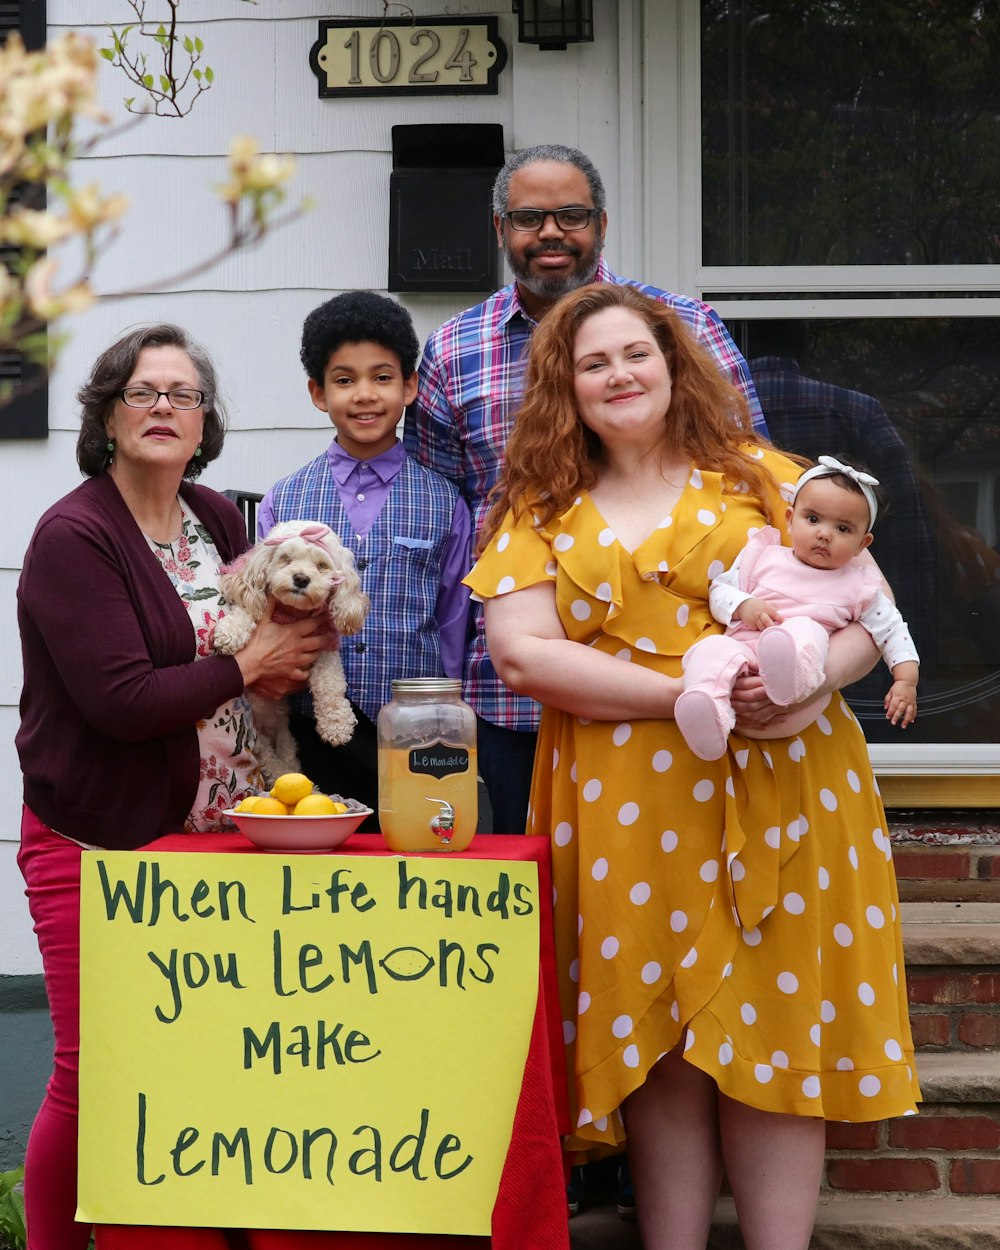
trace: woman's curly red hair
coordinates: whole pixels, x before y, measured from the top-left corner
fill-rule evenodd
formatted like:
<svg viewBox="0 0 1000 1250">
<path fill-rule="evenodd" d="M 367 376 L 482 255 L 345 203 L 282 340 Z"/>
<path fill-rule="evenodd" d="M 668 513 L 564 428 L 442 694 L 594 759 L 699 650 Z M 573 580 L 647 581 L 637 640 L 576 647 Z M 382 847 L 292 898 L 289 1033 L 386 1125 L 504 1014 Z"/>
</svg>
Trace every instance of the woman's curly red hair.
<svg viewBox="0 0 1000 1250">
<path fill-rule="evenodd" d="M 477 546 L 481 553 L 511 508 L 518 514 L 531 507 L 543 524 L 567 509 L 579 493 L 597 483 L 602 457 L 602 443 L 582 422 L 576 410 L 574 387 L 574 346 L 580 326 L 592 316 L 614 307 L 634 312 L 644 321 L 667 360 L 671 379 L 671 401 L 665 417 L 665 454 L 685 456 L 698 468 L 724 473 L 730 488 L 742 483 L 764 501 L 769 475 L 750 451 L 767 443 L 754 433 L 746 399 L 720 372 L 717 361 L 696 339 L 677 313 L 664 304 L 625 284 L 590 284 L 564 297 L 547 313 L 532 337 L 524 393 L 506 449 L 503 469 L 490 497 L 490 505 Z"/>
</svg>

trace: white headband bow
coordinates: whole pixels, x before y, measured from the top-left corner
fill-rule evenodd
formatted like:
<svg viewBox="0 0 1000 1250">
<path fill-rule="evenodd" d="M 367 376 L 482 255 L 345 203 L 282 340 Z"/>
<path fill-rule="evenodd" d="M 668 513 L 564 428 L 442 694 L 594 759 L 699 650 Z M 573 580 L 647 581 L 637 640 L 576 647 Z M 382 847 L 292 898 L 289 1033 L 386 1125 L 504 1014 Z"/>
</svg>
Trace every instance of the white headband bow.
<svg viewBox="0 0 1000 1250">
<path fill-rule="evenodd" d="M 840 462 L 833 457 L 823 455 L 818 458 L 818 464 L 808 470 L 798 479 L 792 495 L 793 504 L 802 488 L 808 481 L 830 476 L 834 474 L 842 474 L 855 482 L 859 487 L 868 505 L 870 513 L 869 530 L 873 529 L 877 517 L 878 509 L 877 500 L 872 487 L 879 485 L 879 480 L 870 474 Z"/>
</svg>

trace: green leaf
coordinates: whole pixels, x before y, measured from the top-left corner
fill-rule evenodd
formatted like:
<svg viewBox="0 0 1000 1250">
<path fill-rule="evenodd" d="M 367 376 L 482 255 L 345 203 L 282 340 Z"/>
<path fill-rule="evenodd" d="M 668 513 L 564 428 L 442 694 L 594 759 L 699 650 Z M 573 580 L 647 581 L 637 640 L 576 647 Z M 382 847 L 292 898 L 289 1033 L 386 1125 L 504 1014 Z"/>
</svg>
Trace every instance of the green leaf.
<svg viewBox="0 0 1000 1250">
<path fill-rule="evenodd" d="M 124 98 L 124 104 L 127 109 L 130 109 L 134 102 L 135 97 Z"/>
<path fill-rule="evenodd" d="M 202 77 L 202 71 L 196 67 L 193 71 L 193 75 L 196 80 L 200 81 Z"/>
<path fill-rule="evenodd" d="M 113 61 L 115 57 L 115 52 L 113 48 L 100 48 L 99 53 L 103 58 L 109 61 Z"/>
<path fill-rule="evenodd" d="M 0 1229 L 13 1246 L 24 1246 L 26 1242 L 23 1196 L 13 1187 L 23 1178 L 23 1166 L 10 1172 L 0 1173 Z"/>
<path fill-rule="evenodd" d="M 145 74 L 142 79 L 144 86 L 148 89 L 153 87 L 154 82 L 154 78 L 152 74 Z"/>
<path fill-rule="evenodd" d="M 204 45 L 202 40 L 200 37 L 196 36 L 194 41 L 195 45 L 195 50 L 200 54 L 204 49 Z"/>
<path fill-rule="evenodd" d="M 205 78 L 208 83 L 212 83 L 214 80 L 214 73 L 211 67 L 206 67 L 205 72 Z"/>
<path fill-rule="evenodd" d="M 164 75 L 160 75 L 160 86 L 163 93 L 169 95 L 171 91 L 172 84 L 170 79 Z"/>
<path fill-rule="evenodd" d="M 183 49 L 189 54 L 193 54 L 195 45 L 190 36 L 185 35 L 183 41 Z"/>
</svg>

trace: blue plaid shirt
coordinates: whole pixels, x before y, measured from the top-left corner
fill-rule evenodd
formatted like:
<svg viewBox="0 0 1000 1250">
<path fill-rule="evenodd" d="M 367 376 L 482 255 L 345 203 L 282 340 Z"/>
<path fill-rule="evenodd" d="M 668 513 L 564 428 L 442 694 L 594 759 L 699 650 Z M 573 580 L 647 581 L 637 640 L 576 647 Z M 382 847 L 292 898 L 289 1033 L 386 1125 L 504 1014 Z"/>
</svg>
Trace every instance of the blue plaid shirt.
<svg viewBox="0 0 1000 1250">
<path fill-rule="evenodd" d="M 446 322 L 428 338 L 420 367 L 418 396 L 405 417 L 404 442 L 413 458 L 455 483 L 471 508 L 474 534 L 478 532 L 485 514 L 488 493 L 496 481 L 514 413 L 520 401 L 529 340 L 535 325 L 521 306 L 515 283 Z M 747 398 L 755 428 L 766 435 L 766 428 L 748 368 L 717 313 L 705 303 L 616 276 L 602 258 L 594 281 L 628 285 L 669 305 L 690 326 L 698 340 L 714 354 L 721 370 Z M 536 730 L 540 713 L 538 703 L 508 691 L 497 676 L 486 649 L 482 604 L 473 603 L 475 631 L 465 663 L 464 696 L 480 716 L 494 724 L 521 731 Z"/>
<path fill-rule="evenodd" d="M 373 722 L 390 697 L 393 678 L 442 676 L 441 629 L 442 577 L 452 580 L 448 598 L 454 612 L 449 627 L 464 634 L 467 593 L 454 575 L 468 559 L 468 519 L 454 486 L 406 457 L 388 452 L 386 457 L 397 467 L 370 529 L 364 534 L 355 533 L 331 465 L 331 453 L 325 453 L 276 484 L 262 503 L 261 525 L 297 519 L 317 520 L 329 525 L 352 554 L 371 607 L 361 632 L 341 640 L 340 653 L 351 698 Z M 307 692 L 293 697 L 295 710 L 311 717 L 312 701 Z"/>
</svg>

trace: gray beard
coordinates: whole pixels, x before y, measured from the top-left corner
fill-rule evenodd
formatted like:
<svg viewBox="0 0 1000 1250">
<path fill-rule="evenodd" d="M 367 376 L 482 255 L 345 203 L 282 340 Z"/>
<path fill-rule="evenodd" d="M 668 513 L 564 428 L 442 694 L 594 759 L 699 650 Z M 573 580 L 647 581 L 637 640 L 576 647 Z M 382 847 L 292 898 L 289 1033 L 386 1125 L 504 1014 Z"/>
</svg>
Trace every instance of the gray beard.
<svg viewBox="0 0 1000 1250">
<path fill-rule="evenodd" d="M 533 274 L 530 269 L 515 262 L 506 244 L 504 250 L 507 262 L 518 284 L 540 299 L 553 302 L 566 294 L 592 282 L 596 276 L 604 243 L 603 238 L 596 243 L 590 264 L 570 275 L 557 275 Z"/>
</svg>

